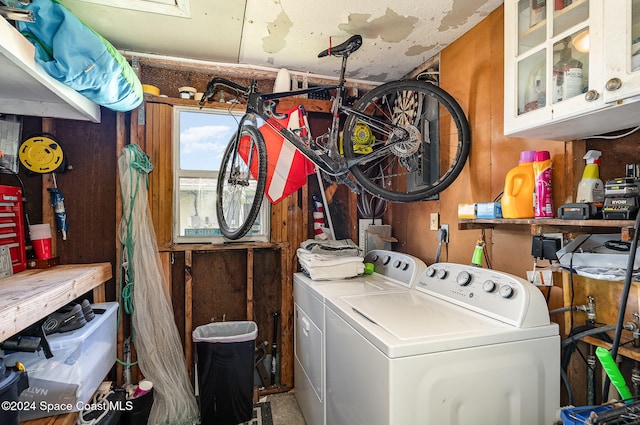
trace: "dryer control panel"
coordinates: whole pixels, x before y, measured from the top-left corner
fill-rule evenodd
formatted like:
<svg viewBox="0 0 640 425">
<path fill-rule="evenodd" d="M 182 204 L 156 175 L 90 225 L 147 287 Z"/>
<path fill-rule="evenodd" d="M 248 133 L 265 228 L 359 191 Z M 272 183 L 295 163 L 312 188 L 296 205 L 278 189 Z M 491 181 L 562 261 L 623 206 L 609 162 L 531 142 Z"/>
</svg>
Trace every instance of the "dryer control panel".
<svg viewBox="0 0 640 425">
<path fill-rule="evenodd" d="M 416 290 L 439 298 L 504 322 L 516 327 L 531 327 L 548 325 L 550 323 L 548 308 L 543 295 L 534 285 L 516 276 L 503 272 L 454 263 L 437 263 L 428 267 L 420 277 L 416 285 Z"/>
</svg>

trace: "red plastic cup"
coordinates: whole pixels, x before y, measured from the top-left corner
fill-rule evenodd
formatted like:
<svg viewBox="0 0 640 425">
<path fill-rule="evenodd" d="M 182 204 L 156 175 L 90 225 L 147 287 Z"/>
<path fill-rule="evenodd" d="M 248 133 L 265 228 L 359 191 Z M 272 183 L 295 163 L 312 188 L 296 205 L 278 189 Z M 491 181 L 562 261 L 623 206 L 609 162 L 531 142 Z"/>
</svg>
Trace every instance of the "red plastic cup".
<svg viewBox="0 0 640 425">
<path fill-rule="evenodd" d="M 37 260 L 38 259 L 50 259 L 52 256 L 52 251 L 51 247 L 52 243 L 52 238 L 44 238 L 40 239 L 32 240 L 32 243 Z"/>
</svg>

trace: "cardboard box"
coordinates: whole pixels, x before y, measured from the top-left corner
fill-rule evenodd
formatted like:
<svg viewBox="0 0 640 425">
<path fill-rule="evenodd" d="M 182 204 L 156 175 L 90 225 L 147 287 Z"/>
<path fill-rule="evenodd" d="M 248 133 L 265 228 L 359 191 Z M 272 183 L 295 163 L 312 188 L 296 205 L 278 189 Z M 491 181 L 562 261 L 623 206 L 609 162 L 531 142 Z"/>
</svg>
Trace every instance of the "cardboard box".
<svg viewBox="0 0 640 425">
<path fill-rule="evenodd" d="M 476 204 L 474 203 L 460 203 L 458 206 L 458 218 L 463 219 L 472 219 L 476 218 Z"/>
<path fill-rule="evenodd" d="M 6 365 L 12 365 L 19 361 L 26 367 L 30 386 L 20 394 L 19 400 L 34 408 L 20 410 L 20 421 L 33 419 L 81 410 L 83 403 L 89 402 L 95 392 L 116 361 L 116 346 L 117 334 L 116 321 L 118 302 L 92 304 L 96 317 L 80 329 L 70 332 L 48 335 L 47 340 L 53 354 L 53 358 L 47 359 L 42 351 L 34 353 L 21 352 L 5 353 L 4 360 Z M 61 405 L 70 409 L 55 410 L 53 404 Z"/>
<path fill-rule="evenodd" d="M 382 225 L 382 219 L 359 219 L 358 221 L 359 237 L 358 244 L 360 248 L 364 255 L 366 247 L 366 231 L 369 226 L 374 225 Z"/>
<path fill-rule="evenodd" d="M 484 218 L 488 219 L 497 218 L 502 218 L 502 208 L 500 202 L 491 202 L 487 203 L 476 203 L 476 218 Z"/>
<path fill-rule="evenodd" d="M 392 251 L 392 242 L 397 242 L 397 239 L 391 236 L 392 225 L 369 225 L 365 231 L 365 250 L 364 255 L 370 251 L 376 249 L 387 250 Z"/>
</svg>

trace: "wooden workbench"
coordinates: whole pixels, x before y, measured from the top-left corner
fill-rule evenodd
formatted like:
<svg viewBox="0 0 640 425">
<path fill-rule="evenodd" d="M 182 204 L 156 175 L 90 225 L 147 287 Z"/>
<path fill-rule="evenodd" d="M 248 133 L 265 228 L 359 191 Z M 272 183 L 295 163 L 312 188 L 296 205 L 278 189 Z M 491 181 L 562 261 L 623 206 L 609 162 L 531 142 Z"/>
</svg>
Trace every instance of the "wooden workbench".
<svg viewBox="0 0 640 425">
<path fill-rule="evenodd" d="M 97 288 L 112 277 L 111 264 L 107 263 L 71 265 L 60 265 L 45 269 L 30 269 L 0 280 L 0 341 L 5 340 L 84 294 Z M 94 302 L 104 301 L 101 299 L 94 299 Z M 98 298 L 104 298 L 102 294 Z"/>
<path fill-rule="evenodd" d="M 4 340 L 19 332 L 33 323 L 45 317 L 68 303 L 90 291 L 94 294 L 94 302 L 104 302 L 104 292 L 102 284 L 112 278 L 112 269 L 110 263 L 98 263 L 96 264 L 70 265 L 60 265 L 45 269 L 33 269 L 24 271 L 0 280 L 0 341 Z M 22 422 L 23 425 L 72 425 L 76 423 L 78 413 L 61 415 L 48 417 Z"/>
</svg>

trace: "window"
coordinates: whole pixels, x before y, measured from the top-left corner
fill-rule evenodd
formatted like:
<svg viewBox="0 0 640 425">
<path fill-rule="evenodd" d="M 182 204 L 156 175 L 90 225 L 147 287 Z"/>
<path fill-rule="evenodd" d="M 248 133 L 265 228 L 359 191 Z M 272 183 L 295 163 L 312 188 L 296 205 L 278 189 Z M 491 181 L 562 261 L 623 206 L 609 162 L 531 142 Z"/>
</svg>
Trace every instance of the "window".
<svg viewBox="0 0 640 425">
<path fill-rule="evenodd" d="M 174 107 L 174 188 L 174 218 L 173 243 L 223 243 L 224 239 L 217 224 L 216 211 L 216 195 L 217 177 L 224 151 L 229 141 L 235 132 L 240 115 L 224 110 L 203 110 L 192 107 Z M 267 201 L 263 201 L 261 211 L 253 228 L 244 240 L 268 241 L 270 209 Z"/>
</svg>

